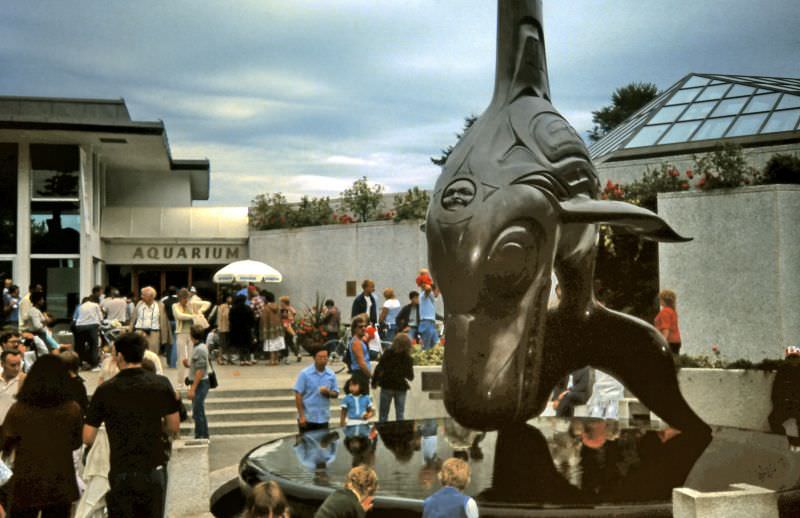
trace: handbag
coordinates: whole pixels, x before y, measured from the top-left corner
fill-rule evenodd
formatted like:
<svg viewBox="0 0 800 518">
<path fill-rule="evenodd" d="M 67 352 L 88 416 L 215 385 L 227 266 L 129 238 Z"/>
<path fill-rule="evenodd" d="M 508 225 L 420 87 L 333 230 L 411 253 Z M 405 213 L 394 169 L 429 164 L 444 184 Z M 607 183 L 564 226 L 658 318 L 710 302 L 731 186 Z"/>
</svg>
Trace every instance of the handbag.
<svg viewBox="0 0 800 518">
<path fill-rule="evenodd" d="M 216 389 L 218 386 L 218 379 L 215 371 L 213 367 L 213 362 L 209 359 L 208 361 L 209 373 L 208 377 L 209 381 L 209 389 Z"/>
</svg>

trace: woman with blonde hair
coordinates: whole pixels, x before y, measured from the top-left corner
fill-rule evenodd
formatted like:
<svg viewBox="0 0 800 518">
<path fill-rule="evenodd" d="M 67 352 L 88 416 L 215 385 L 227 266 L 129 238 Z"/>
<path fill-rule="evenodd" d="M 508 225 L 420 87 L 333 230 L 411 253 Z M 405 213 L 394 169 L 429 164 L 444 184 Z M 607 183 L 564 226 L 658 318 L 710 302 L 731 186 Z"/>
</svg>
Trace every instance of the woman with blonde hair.
<svg viewBox="0 0 800 518">
<path fill-rule="evenodd" d="M 178 302 L 173 304 L 172 311 L 176 321 L 177 366 L 176 387 L 180 387 L 183 385 L 186 372 L 186 368 L 184 364 L 184 360 L 188 360 L 191 356 L 191 352 L 193 347 L 190 335 L 190 331 L 195 322 L 195 318 L 207 310 L 210 306 L 210 302 L 199 300 L 196 303 L 192 298 L 192 294 L 185 287 L 178 291 Z"/>
<path fill-rule="evenodd" d="M 259 482 L 253 489 L 247 500 L 247 509 L 243 518 L 289 518 L 289 509 L 287 501 L 278 483 L 274 481 Z"/>
<path fill-rule="evenodd" d="M 678 322 L 678 316 L 676 310 L 676 295 L 673 291 L 665 289 L 659 292 L 658 296 L 661 309 L 656 317 L 654 322 L 655 326 L 666 340 L 673 355 L 678 357 L 681 346 L 681 337 Z"/>
<path fill-rule="evenodd" d="M 376 472 L 371 467 L 362 464 L 351 469 L 348 473 L 345 487 L 330 494 L 325 500 L 314 516 L 316 518 L 335 518 L 357 516 L 362 516 L 372 509 L 374 496 L 378 486 L 378 478 Z"/>
</svg>

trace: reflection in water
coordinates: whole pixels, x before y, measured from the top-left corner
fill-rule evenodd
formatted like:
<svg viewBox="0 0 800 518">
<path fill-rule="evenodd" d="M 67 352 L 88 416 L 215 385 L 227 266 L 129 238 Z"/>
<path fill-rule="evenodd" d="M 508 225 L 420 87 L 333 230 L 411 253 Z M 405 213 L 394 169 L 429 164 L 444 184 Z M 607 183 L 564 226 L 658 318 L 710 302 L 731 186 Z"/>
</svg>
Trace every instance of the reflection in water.
<svg viewBox="0 0 800 518">
<path fill-rule="evenodd" d="M 314 430 L 296 436 L 296 442 L 294 448 L 295 453 L 300 464 L 314 474 L 314 483 L 318 485 L 329 485 L 329 475 L 327 471 L 328 466 L 332 464 L 336 457 L 337 443 L 340 438 L 338 432 L 326 430 Z"/>
<path fill-rule="evenodd" d="M 509 427 L 499 432 L 485 433 L 467 429 L 448 419 L 431 419 L 352 426 L 333 431 L 315 431 L 283 443 L 269 443 L 255 450 L 242 462 L 242 478 L 250 484 L 259 479 L 277 478 L 285 485 L 304 488 L 303 499 L 319 490 L 320 498 L 324 498 L 324 488 L 343 486 L 347 471 L 356 464 L 367 464 L 376 468 L 380 482 L 380 500 L 400 498 L 420 501 L 441 488 L 437 475 L 443 461 L 455 455 L 469 461 L 473 479 L 464 492 L 487 509 L 508 504 L 538 507 L 544 505 L 572 507 L 585 505 L 670 502 L 672 488 L 684 486 L 700 490 L 717 489 L 717 480 L 725 489 L 728 481 L 743 481 L 776 490 L 795 488 L 800 471 L 800 456 L 789 452 L 783 437 L 755 432 L 723 428 L 715 430 L 713 442 L 708 438 L 647 425 L 631 426 L 624 422 L 577 418 L 573 419 L 539 418 L 528 424 Z M 765 473 L 765 463 L 776 469 Z"/>
<path fill-rule="evenodd" d="M 377 428 L 368 424 L 355 425 L 347 426 L 344 430 L 345 437 L 344 442 L 345 447 L 352 456 L 352 466 L 354 467 L 363 464 L 374 466 L 375 460 L 375 451 L 377 443 Z"/>
<path fill-rule="evenodd" d="M 567 434 L 572 440 L 562 436 L 549 443 L 538 429 L 530 425 L 510 427 L 499 432 L 495 454 L 494 473 L 492 487 L 482 492 L 477 499 L 486 502 L 535 502 L 553 504 L 588 504 L 655 501 L 669 499 L 672 489 L 682 484 L 697 459 L 711 440 L 707 437 L 692 437 L 671 429 L 641 433 L 633 428 L 620 434 L 616 422 L 599 420 L 574 420 Z M 558 451 L 555 462 L 551 452 L 554 448 Z M 580 468 L 576 477 L 575 466 Z"/>
</svg>

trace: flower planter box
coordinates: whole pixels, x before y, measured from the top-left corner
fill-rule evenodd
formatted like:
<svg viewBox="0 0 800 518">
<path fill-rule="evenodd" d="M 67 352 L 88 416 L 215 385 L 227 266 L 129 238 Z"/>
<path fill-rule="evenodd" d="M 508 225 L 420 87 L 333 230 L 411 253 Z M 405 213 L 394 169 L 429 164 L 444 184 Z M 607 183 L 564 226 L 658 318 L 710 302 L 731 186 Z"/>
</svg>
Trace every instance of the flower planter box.
<svg viewBox="0 0 800 518">
<path fill-rule="evenodd" d="M 679 372 L 679 381 L 682 393 L 695 412 L 708 424 L 741 428 L 763 431 L 769 431 L 767 417 L 772 409 L 771 392 L 775 374 L 771 372 L 750 370 L 700 369 L 684 369 Z"/>
</svg>

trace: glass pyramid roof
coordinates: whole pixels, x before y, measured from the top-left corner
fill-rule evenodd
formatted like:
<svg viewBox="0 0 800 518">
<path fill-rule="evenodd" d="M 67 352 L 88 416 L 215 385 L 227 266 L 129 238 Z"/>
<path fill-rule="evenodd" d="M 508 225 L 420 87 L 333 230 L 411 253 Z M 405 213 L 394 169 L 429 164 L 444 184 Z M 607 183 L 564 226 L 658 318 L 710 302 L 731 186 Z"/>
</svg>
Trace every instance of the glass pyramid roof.
<svg viewBox="0 0 800 518">
<path fill-rule="evenodd" d="M 622 149 L 632 149 L 671 144 L 749 136 L 800 130 L 800 79 L 750 76 L 707 74 L 690 74 L 669 88 L 600 140 L 590 146 L 589 151 L 592 158 L 597 159 Z"/>
</svg>

